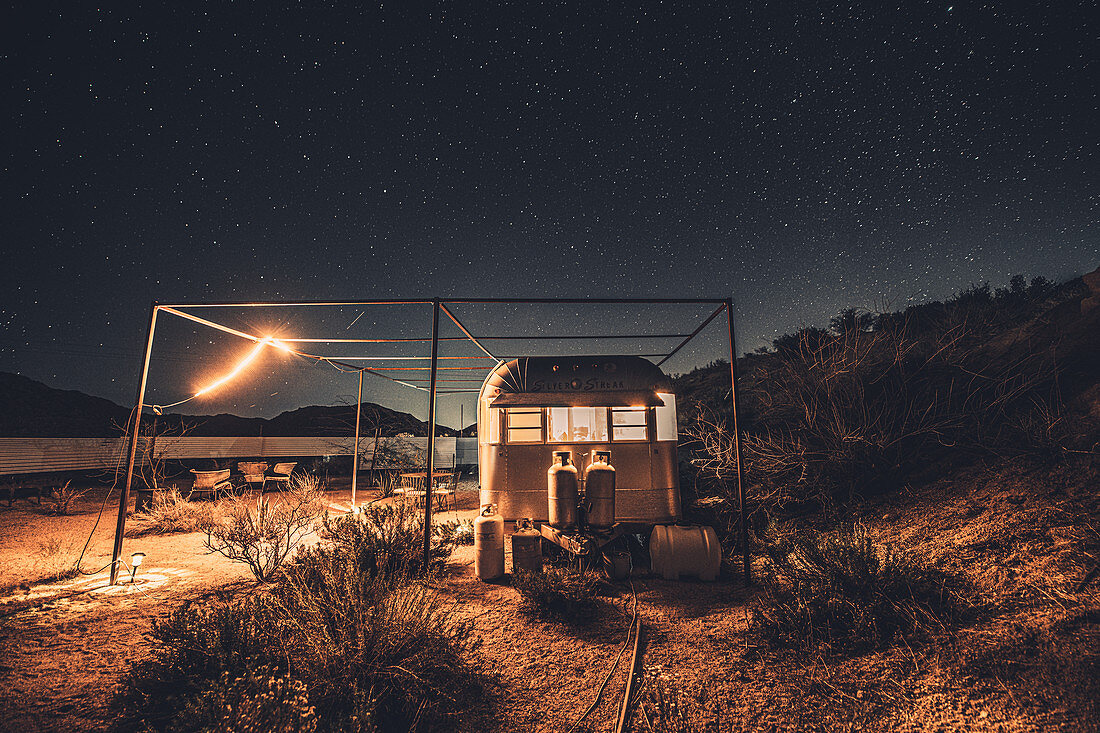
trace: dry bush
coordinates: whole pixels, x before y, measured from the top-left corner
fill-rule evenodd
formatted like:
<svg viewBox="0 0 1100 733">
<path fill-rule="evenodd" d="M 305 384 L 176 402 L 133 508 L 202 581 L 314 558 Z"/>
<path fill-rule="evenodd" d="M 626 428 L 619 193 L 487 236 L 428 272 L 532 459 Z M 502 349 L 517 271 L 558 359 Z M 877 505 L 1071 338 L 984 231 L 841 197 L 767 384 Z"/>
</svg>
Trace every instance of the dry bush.
<svg viewBox="0 0 1100 733">
<path fill-rule="evenodd" d="M 311 699 L 331 723 L 346 721 L 333 728 L 380 727 L 385 730 L 429 729 L 458 712 L 456 701 L 468 696 L 475 682 L 462 657 L 475 644 L 471 625 L 457 618 L 454 603 L 412 577 L 398 578 L 373 575 L 347 554 L 312 554 L 288 567 L 276 597 L 284 617 L 294 621 L 283 625 L 280 647 L 289 651 L 295 671 L 310 684 Z"/>
<path fill-rule="evenodd" d="M 640 718 L 642 725 L 636 725 L 635 730 L 653 733 L 717 733 L 720 729 L 720 723 L 701 723 L 699 705 L 672 681 L 656 670 L 647 669 L 644 675 L 640 692 L 641 699 L 634 720 Z"/>
<path fill-rule="evenodd" d="M 875 544 L 859 524 L 848 524 L 832 532 L 796 531 L 783 535 L 773 530 L 765 547 L 769 560 L 760 597 L 753 606 L 749 631 L 771 648 L 850 653 L 885 647 L 901 638 L 908 643 L 925 641 L 975 617 L 977 610 L 963 581 L 900 556 L 889 547 Z"/>
<path fill-rule="evenodd" d="M 51 490 L 50 495 L 52 502 L 50 509 L 53 513 L 64 516 L 69 515 L 71 512 L 73 502 L 91 491 L 91 487 L 83 490 L 78 490 L 71 488 L 72 481 L 68 481 L 62 486 L 56 489 Z"/>
<path fill-rule="evenodd" d="M 305 684 L 282 673 L 269 665 L 254 670 L 250 669 L 235 675 L 227 672 L 201 695 L 195 696 L 171 723 L 168 730 L 181 732 L 201 730 L 231 731 L 243 733 L 313 733 L 318 727 L 316 711 L 309 701 Z"/>
<path fill-rule="evenodd" d="M 223 518 L 213 522 L 205 528 L 207 535 L 204 545 L 211 551 L 247 565 L 259 582 L 268 582 L 288 557 L 304 539 L 316 531 L 315 526 L 326 510 L 324 494 L 318 480 L 312 476 L 294 474 L 287 491 L 276 501 L 261 494 L 254 503 L 245 497 L 238 497 L 226 503 Z"/>
<path fill-rule="evenodd" d="M 71 579 L 79 574 L 78 560 L 83 542 L 83 538 L 65 534 L 48 534 L 37 541 L 35 568 L 40 575 L 27 585 Z"/>
<path fill-rule="evenodd" d="M 125 537 L 135 537 L 205 531 L 222 520 L 221 504 L 206 502 L 192 502 L 182 495 L 174 486 L 166 490 L 154 492 L 152 501 L 146 510 L 134 513 L 127 524 L 125 532 Z"/>
<path fill-rule="evenodd" d="M 472 519 L 461 519 L 456 522 L 441 524 L 441 528 L 445 527 L 450 532 L 454 539 L 456 545 L 474 545 L 474 525 Z"/>
<path fill-rule="evenodd" d="M 436 573 L 453 553 L 456 544 L 451 525 L 434 525 L 428 567 L 424 565 L 422 516 L 404 504 L 388 506 L 368 506 L 359 513 L 324 519 L 321 534 L 323 542 L 302 552 L 298 566 L 309 566 L 309 555 L 318 555 L 320 559 L 337 555 L 350 558 L 357 564 L 361 572 L 370 577 L 381 576 L 387 580 Z"/>
<path fill-rule="evenodd" d="M 374 544 L 369 530 L 361 532 L 342 525 L 322 543 L 327 549 L 302 552 L 265 591 L 234 601 L 215 601 L 185 606 L 153 626 L 157 644 L 152 659 L 136 664 L 128 676 L 121 699 L 124 710 L 123 727 L 173 731 L 178 721 L 190 721 L 188 729 L 265 730 L 269 721 L 288 725 L 283 730 L 310 730 L 314 722 L 321 731 L 451 730 L 458 714 L 465 713 L 481 686 L 463 659 L 476 643 L 470 623 L 458 619 L 454 603 L 423 583 L 407 562 L 391 575 L 379 570 L 385 563 L 363 561 L 371 553 L 355 552 L 355 548 Z M 400 540 L 387 548 L 406 546 Z M 266 693 L 270 700 L 255 699 Z"/>
<path fill-rule="evenodd" d="M 568 622 L 579 623 L 591 620 L 598 608 L 596 598 L 599 588 L 599 581 L 591 574 L 569 568 L 547 567 L 541 574 L 523 570 L 513 573 L 512 584 L 521 597 L 520 609 L 528 614 L 554 618 Z"/>
<path fill-rule="evenodd" d="M 750 497 L 755 506 L 780 507 L 793 502 L 847 500 L 855 495 L 891 489 L 910 471 L 927 464 L 930 455 L 950 450 L 1004 454 L 1026 452 L 1050 454 L 1057 452 L 1066 432 L 1056 388 L 1058 369 L 1050 350 L 990 348 L 983 326 L 982 298 L 974 305 L 955 307 L 918 326 L 897 314 L 878 316 L 873 331 L 860 326 L 834 326 L 842 330 L 807 329 L 777 342 L 777 352 L 756 359 L 743 387 L 741 444 L 744 474 L 751 478 Z M 737 469 L 737 445 L 727 410 L 718 405 L 697 405 L 693 413 L 688 408 L 683 431 L 696 468 L 718 482 L 715 492 L 726 500 Z"/>
</svg>

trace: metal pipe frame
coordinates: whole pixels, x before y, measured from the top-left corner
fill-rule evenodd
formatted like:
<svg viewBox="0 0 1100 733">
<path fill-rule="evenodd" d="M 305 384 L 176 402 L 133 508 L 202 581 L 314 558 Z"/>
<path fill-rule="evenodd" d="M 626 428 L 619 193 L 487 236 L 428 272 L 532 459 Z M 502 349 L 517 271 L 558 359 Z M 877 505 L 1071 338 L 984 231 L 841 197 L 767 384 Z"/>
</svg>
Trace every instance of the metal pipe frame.
<svg viewBox="0 0 1100 733">
<path fill-rule="evenodd" d="M 360 370 L 358 374 L 358 388 L 355 419 L 355 436 L 353 450 L 353 459 L 351 489 L 351 504 L 354 510 L 356 506 L 357 477 L 359 465 L 360 418 L 362 399 L 363 370 Z"/>
<path fill-rule="evenodd" d="M 752 583 L 750 549 L 748 539 L 747 508 L 743 485 L 742 470 L 742 442 L 740 438 L 738 419 L 737 373 L 736 362 L 735 331 L 733 323 L 733 299 L 728 299 L 725 304 L 728 326 L 731 381 L 731 409 L 735 446 L 737 482 L 737 491 L 739 506 L 739 530 L 742 553 L 744 584 L 749 587 Z"/>
<path fill-rule="evenodd" d="M 424 493 L 423 561 L 425 571 L 429 568 L 431 553 L 432 524 L 431 519 L 433 496 L 433 484 L 435 460 L 435 434 L 436 430 L 435 413 L 437 390 L 437 370 L 439 318 L 441 303 L 436 299 L 433 303 L 432 336 L 432 359 L 431 363 L 429 409 L 428 421 L 429 427 L 427 446 L 427 467 Z"/>
<path fill-rule="evenodd" d="M 112 553 L 109 584 L 115 585 L 117 580 L 129 500 L 132 484 L 141 416 L 144 406 L 144 401 L 159 306 L 155 301 L 151 305 L 151 312 L 147 335 L 145 353 L 137 392 L 129 444 L 126 480 L 120 496 L 119 507 Z"/>
<path fill-rule="evenodd" d="M 472 394 L 480 391 L 463 389 L 439 390 L 439 359 L 487 357 L 439 356 L 438 349 L 440 341 L 471 341 L 490 358 L 501 361 L 480 342 L 495 340 L 533 341 L 539 340 L 618 339 L 652 339 L 679 338 L 684 339 L 668 354 L 642 355 L 648 357 L 662 357 L 658 367 L 676 354 L 701 332 L 723 310 L 727 312 L 731 377 L 731 400 L 736 452 L 737 485 L 740 514 L 740 528 L 745 584 L 751 584 L 746 505 L 743 488 L 741 443 L 738 423 L 736 353 L 732 299 L 696 298 L 435 298 L 356 301 L 220 302 L 161 304 L 153 302 L 130 440 L 127 479 L 121 498 L 111 566 L 111 585 L 116 582 L 136 453 L 136 449 L 152 351 L 157 313 L 162 309 L 189 320 L 256 342 L 264 339 L 178 310 L 184 308 L 278 307 L 314 306 L 347 307 L 390 305 L 433 305 L 432 339 L 321 339 L 287 338 L 278 341 L 295 343 L 431 343 L 429 388 L 410 383 L 423 379 L 397 380 L 371 368 L 345 363 L 342 359 L 354 360 L 383 359 L 387 357 L 321 357 L 291 349 L 292 353 L 304 358 L 327 362 L 341 371 L 356 372 L 359 378 L 359 405 L 362 398 L 362 375 L 366 372 L 409 387 L 429 392 L 428 451 L 425 493 L 424 552 L 425 564 L 430 559 L 432 486 L 431 477 L 434 472 L 435 414 L 436 397 L 440 394 Z M 446 306 L 448 304 L 582 304 L 673 305 L 714 304 L 720 307 L 690 334 L 587 335 L 485 336 L 476 339 Z M 464 332 L 464 337 L 440 337 L 438 330 L 440 309 Z M 357 403 L 355 461 L 357 465 L 359 419 Z M 354 505 L 357 466 L 353 464 L 352 497 Z M 388 357 L 392 359 L 424 359 L 424 357 Z M 450 384 L 466 380 L 450 379 L 443 382 Z"/>
</svg>

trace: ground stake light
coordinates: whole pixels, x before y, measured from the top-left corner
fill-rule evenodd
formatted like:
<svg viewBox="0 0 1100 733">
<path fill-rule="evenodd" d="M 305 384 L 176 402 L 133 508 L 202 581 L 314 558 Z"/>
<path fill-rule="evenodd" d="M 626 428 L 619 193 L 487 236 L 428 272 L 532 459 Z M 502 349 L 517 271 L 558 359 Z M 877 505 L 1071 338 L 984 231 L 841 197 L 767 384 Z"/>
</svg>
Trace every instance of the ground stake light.
<svg viewBox="0 0 1100 733">
<path fill-rule="evenodd" d="M 133 583 L 135 579 L 137 570 L 144 560 L 145 554 L 146 553 L 138 552 L 132 554 L 131 561 L 132 570 L 131 581 Z"/>
</svg>

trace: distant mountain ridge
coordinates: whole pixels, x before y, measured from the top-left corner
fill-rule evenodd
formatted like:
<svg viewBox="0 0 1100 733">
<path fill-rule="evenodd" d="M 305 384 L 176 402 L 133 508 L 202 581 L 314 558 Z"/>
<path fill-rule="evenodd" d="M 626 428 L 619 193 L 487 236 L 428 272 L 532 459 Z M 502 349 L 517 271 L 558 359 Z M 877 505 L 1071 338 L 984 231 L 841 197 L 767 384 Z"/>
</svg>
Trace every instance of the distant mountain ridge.
<svg viewBox="0 0 1100 733">
<path fill-rule="evenodd" d="M 0 371 L 0 437 L 114 437 L 121 434 L 131 411 L 105 398 L 94 397 L 78 391 L 58 389 L 20 375 Z M 270 419 L 241 417 L 229 414 L 207 415 L 164 415 L 157 418 L 161 429 L 172 431 L 184 424 L 191 426 L 187 434 L 194 436 L 347 436 L 353 432 L 355 423 L 355 405 L 340 406 L 309 406 L 286 412 Z M 364 435 L 373 435 L 380 426 L 384 437 L 406 432 L 415 436 L 427 436 L 427 423 L 411 415 L 373 403 L 361 403 L 361 430 Z M 437 436 L 452 436 L 457 431 L 437 425 Z"/>
</svg>

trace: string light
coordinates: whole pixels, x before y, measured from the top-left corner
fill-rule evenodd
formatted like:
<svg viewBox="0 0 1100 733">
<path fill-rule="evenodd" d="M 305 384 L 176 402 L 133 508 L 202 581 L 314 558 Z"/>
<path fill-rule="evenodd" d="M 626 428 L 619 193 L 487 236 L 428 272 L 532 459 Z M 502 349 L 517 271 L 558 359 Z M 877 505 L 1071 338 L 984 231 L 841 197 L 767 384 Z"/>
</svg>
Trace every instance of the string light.
<svg viewBox="0 0 1100 733">
<path fill-rule="evenodd" d="M 248 353 L 230 372 L 194 393 L 191 397 L 168 405 L 153 405 L 152 410 L 159 415 L 165 409 L 180 405 L 209 392 L 221 386 L 234 378 L 252 362 L 257 358 L 265 346 L 273 346 L 282 350 L 293 353 L 292 349 L 286 344 L 276 338 L 268 336 L 258 340 L 254 347 Z"/>
</svg>

